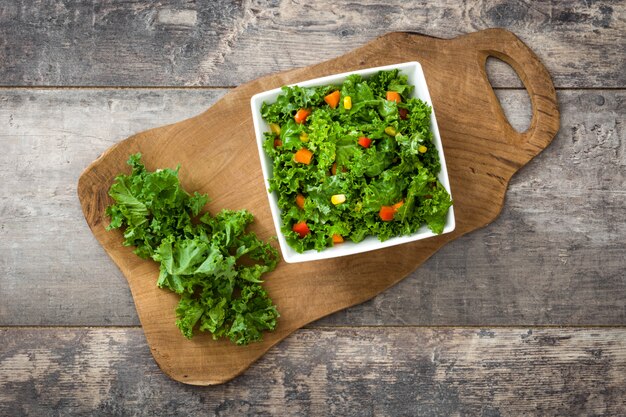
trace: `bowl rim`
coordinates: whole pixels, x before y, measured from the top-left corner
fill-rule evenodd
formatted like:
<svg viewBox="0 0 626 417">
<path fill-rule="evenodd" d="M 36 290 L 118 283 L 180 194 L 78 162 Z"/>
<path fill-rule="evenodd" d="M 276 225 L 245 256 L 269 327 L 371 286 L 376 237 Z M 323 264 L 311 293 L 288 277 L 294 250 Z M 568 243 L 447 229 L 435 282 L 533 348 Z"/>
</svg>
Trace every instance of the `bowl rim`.
<svg viewBox="0 0 626 417">
<path fill-rule="evenodd" d="M 269 101 L 272 96 L 274 100 L 282 91 L 283 86 L 257 93 L 251 97 L 250 101 L 254 129 L 265 188 L 270 206 L 270 210 L 283 258 L 288 263 L 295 263 L 319 260 L 352 255 L 433 237 L 452 232 L 456 225 L 453 205 L 449 208 L 444 229 L 441 234 L 435 234 L 423 225 L 415 233 L 405 236 L 396 236 L 382 242 L 375 236 L 369 236 L 359 243 L 347 242 L 337 246 L 327 248 L 319 252 L 314 249 L 299 253 L 290 247 L 281 229 L 282 223 L 277 202 L 278 198 L 276 192 L 269 192 L 269 181 L 273 167 L 270 157 L 266 155 L 262 145 L 264 140 L 263 134 L 267 129 L 267 123 L 261 118 L 260 107 L 264 101 Z M 342 83 L 348 75 L 361 74 L 364 78 L 380 71 L 398 69 L 403 74 L 417 78 L 413 80 L 414 90 L 411 96 L 421 99 L 431 106 L 431 130 L 433 134 L 433 142 L 437 148 L 440 160 L 441 169 L 438 175 L 439 180 L 452 198 L 448 172 L 442 143 L 434 108 L 421 64 L 417 61 L 409 61 L 396 64 L 374 67 L 328 75 L 286 85 L 290 87 L 294 86 L 307 87 Z M 418 92 L 418 82 L 421 87 Z"/>
</svg>

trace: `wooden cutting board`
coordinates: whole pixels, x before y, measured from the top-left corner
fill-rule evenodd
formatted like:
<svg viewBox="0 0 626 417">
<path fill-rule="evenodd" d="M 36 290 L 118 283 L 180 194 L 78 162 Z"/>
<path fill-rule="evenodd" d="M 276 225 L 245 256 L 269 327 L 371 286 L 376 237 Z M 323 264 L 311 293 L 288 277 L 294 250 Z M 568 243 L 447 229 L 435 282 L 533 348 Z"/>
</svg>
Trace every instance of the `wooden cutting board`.
<svg viewBox="0 0 626 417">
<path fill-rule="evenodd" d="M 508 183 L 513 174 L 547 146 L 559 129 L 559 115 L 555 91 L 550 76 L 535 54 L 512 33 L 499 29 L 491 29 L 447 40 L 409 33 L 390 33 L 340 57 L 312 66 L 263 77 L 232 90 L 204 113 L 178 123 L 139 133 L 113 146 L 87 168 L 79 179 L 78 193 L 86 220 L 96 237 L 127 278 L 145 334 L 155 360 L 164 372 L 175 380 L 194 385 L 212 385 L 228 381 L 242 372 L 274 345 L 299 328 L 326 315 L 370 299 L 407 276 L 446 243 L 493 221 L 501 211 Z M 448 166 L 456 217 L 456 229 L 453 233 L 373 252 L 334 259 L 296 264 L 281 262 L 276 270 L 267 276 L 266 285 L 281 314 L 276 331 L 266 334 L 262 342 L 243 347 L 224 341 L 213 341 L 209 335 L 197 335 L 190 341 L 182 337 L 174 322 L 178 296 L 156 287 L 157 263 L 142 260 L 132 253 L 132 248 L 123 247 L 121 233 L 104 231 L 108 221 L 104 213 L 111 201 L 107 192 L 115 176 L 129 170 L 125 163 L 130 153 L 141 152 L 148 169 L 181 165 L 180 179 L 187 190 L 208 193 L 213 200 L 208 209 L 213 212 L 223 208 L 251 210 L 257 219 L 253 228 L 262 239 L 275 234 L 262 177 L 250 112 L 249 97 L 259 92 L 321 76 L 413 60 L 419 61 L 424 70 L 438 121 Z M 525 133 L 518 133 L 508 123 L 486 76 L 485 65 L 488 55 L 501 58 L 515 69 L 528 90 L 533 109 L 530 127 Z"/>
</svg>

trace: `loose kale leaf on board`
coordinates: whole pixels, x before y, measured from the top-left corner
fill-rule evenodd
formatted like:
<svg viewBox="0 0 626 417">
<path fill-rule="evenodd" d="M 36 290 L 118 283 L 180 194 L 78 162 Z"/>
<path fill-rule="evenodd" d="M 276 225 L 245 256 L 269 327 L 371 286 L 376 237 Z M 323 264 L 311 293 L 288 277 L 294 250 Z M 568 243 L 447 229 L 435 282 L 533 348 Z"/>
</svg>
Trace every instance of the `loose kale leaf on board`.
<svg viewBox="0 0 626 417">
<path fill-rule="evenodd" d="M 149 258 L 159 263 L 160 271 L 156 285 L 179 294 L 181 298 L 176 310 L 176 324 L 186 338 L 193 338 L 194 329 L 210 332 L 214 338 L 226 337 L 240 346 L 261 340 L 263 331 L 275 329 L 279 314 L 262 284 L 262 275 L 275 269 L 279 258 L 278 251 L 252 233 L 246 232 L 246 227 L 253 222 L 253 215 L 245 210 L 223 210 L 213 217 L 208 212 L 197 218 L 209 200 L 207 195 L 197 193 L 189 194 L 182 187 L 178 178 L 178 169 L 162 169 L 152 172 L 145 169 L 140 154 L 130 155 L 128 163 L 133 169 L 130 175 L 118 175 L 108 193 L 116 202 L 105 210 L 112 220 L 107 230 L 124 228 L 124 245 L 135 247 L 134 253 L 145 259 Z"/>
</svg>

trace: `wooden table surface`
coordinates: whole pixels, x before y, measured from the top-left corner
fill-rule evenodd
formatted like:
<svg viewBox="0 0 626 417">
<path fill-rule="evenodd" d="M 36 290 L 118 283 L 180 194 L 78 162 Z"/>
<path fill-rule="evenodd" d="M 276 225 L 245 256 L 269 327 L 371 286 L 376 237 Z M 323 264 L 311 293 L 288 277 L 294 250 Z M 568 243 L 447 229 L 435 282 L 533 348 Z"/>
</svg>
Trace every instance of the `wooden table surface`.
<svg viewBox="0 0 626 417">
<path fill-rule="evenodd" d="M 298 415 L 385 416 L 626 415 L 626 2 L 617 0 L 533 2 L 507 0 L 415 2 L 400 1 L 364 2 L 253 0 L 213 2 L 175 1 L 89 2 L 0 1 L 0 412 L 2 416 L 39 415 Z M 368 302 L 320 320 L 293 334 L 235 380 L 216 387 L 191 387 L 170 380 L 157 367 L 146 344 L 125 278 L 108 258 L 85 224 L 75 190 L 80 172 L 110 146 L 136 132 L 187 118 L 203 111 L 234 86 L 268 73 L 311 64 L 340 55 L 388 31 L 413 31 L 446 38 L 490 27 L 504 27 L 514 32 L 538 54 L 554 78 L 562 114 L 561 129 L 551 146 L 513 178 L 501 216 L 487 227 L 450 243 L 401 283 Z M 527 96 L 513 70 L 497 60 L 488 64 L 492 83 L 513 126 L 522 130 L 528 125 L 530 112 Z"/>
</svg>

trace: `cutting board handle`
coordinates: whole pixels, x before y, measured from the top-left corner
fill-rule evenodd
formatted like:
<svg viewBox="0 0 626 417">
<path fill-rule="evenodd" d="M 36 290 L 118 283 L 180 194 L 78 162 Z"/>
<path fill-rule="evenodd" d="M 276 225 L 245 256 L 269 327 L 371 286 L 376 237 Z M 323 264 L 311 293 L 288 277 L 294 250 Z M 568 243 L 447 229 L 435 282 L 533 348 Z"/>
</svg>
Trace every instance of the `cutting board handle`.
<svg viewBox="0 0 626 417">
<path fill-rule="evenodd" d="M 517 145 L 522 146 L 534 155 L 546 147 L 559 129 L 560 119 L 556 92 L 548 71 L 531 49 L 526 45 L 514 34 L 504 29 L 490 29 L 469 35 L 478 37 L 476 44 L 479 52 L 479 62 L 487 80 L 486 67 L 486 60 L 490 56 L 500 59 L 510 65 L 521 79 L 529 95 L 532 107 L 532 119 L 529 127 L 525 132 L 519 133 L 511 126 L 503 112 L 494 93 L 491 98 L 500 109 L 500 116 L 511 137 L 517 138 Z"/>
</svg>

